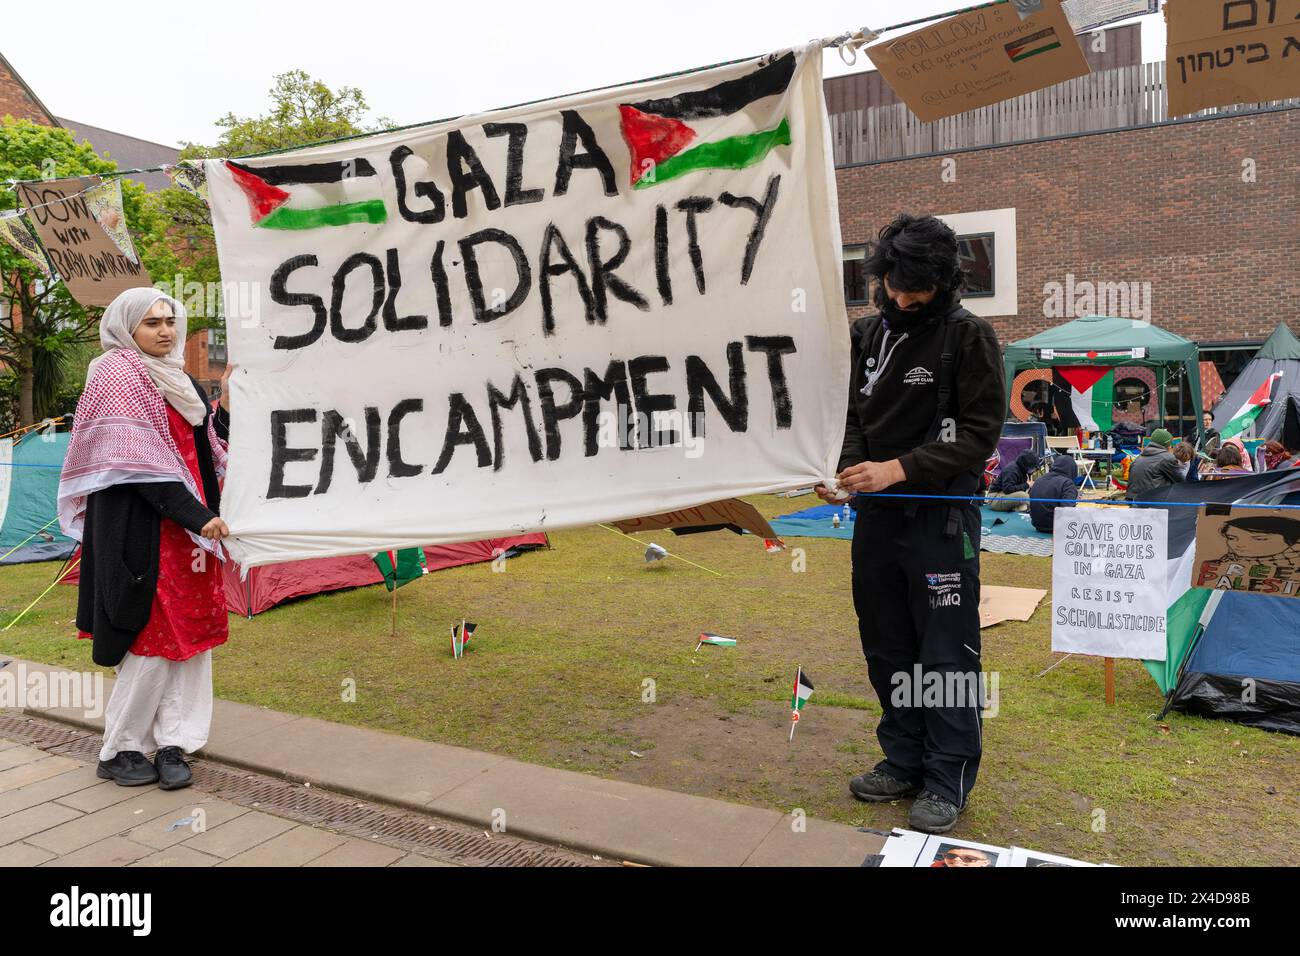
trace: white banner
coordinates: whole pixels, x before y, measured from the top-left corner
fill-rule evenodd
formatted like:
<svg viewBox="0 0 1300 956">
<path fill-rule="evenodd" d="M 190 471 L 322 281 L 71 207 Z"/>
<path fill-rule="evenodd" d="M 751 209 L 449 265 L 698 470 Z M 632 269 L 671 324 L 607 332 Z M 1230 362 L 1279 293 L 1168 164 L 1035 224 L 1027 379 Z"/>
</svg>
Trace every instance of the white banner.
<svg viewBox="0 0 1300 956">
<path fill-rule="evenodd" d="M 1163 509 L 1116 507 L 1064 507 L 1056 509 L 1054 523 L 1052 650 L 1058 652 L 1163 661 L 1166 657 L 1167 569 L 1167 511 Z"/>
<path fill-rule="evenodd" d="M 813 50 L 255 160 L 205 164 L 226 298 L 233 416 L 230 467 L 221 503 L 234 556 L 246 565 L 475 539 L 647 515 L 824 480 L 835 471 L 845 420 L 849 360 L 835 186 L 818 51 Z"/>
</svg>

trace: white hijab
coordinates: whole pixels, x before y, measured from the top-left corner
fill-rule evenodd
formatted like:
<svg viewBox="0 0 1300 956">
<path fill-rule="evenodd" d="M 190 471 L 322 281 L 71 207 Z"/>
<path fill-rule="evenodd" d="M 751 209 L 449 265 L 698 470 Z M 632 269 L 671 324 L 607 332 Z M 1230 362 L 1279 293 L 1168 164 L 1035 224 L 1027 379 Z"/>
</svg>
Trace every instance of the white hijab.
<svg viewBox="0 0 1300 956">
<path fill-rule="evenodd" d="M 152 381 L 166 399 L 193 427 L 201 424 L 208 410 L 184 369 L 184 352 L 186 337 L 186 313 L 181 303 L 155 288 L 140 287 L 126 290 L 116 297 L 105 311 L 100 323 L 100 341 L 105 353 L 92 361 L 87 368 L 87 384 L 93 375 L 98 364 L 114 349 L 123 348 L 136 351 Z M 176 338 L 171 352 L 166 357 L 156 357 L 143 352 L 133 338 L 134 333 L 154 304 L 161 300 L 168 302 L 174 312 Z"/>
</svg>

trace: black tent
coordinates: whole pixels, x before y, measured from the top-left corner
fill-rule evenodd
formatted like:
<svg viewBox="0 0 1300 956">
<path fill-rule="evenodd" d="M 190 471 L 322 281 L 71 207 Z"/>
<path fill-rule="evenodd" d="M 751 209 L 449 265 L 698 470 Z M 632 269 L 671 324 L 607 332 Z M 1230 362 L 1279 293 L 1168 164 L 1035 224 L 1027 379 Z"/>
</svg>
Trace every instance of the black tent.
<svg viewBox="0 0 1300 956">
<path fill-rule="evenodd" d="M 1274 373 L 1281 372 L 1282 376 L 1272 390 L 1271 403 L 1264 407 L 1254 424 L 1254 438 L 1279 440 L 1290 449 L 1300 449 L 1300 341 L 1283 321 L 1274 331 L 1215 406 L 1214 427 L 1219 430 L 1230 421 L 1258 388 Z"/>
</svg>

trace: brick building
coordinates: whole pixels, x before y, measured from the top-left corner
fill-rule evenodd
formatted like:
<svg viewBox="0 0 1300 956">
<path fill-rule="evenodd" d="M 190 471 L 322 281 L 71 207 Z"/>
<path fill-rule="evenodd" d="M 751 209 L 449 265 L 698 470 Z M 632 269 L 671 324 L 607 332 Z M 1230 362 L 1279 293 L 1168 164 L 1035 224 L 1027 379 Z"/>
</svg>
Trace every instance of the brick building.
<svg viewBox="0 0 1300 956">
<path fill-rule="evenodd" d="M 977 287 L 964 298 L 969 309 L 989 319 L 1005 343 L 1092 312 L 1145 319 L 1195 341 L 1228 383 L 1280 320 L 1298 325 L 1296 262 L 1300 261 L 1300 101 L 1256 105 L 1168 120 L 1163 97 L 1163 64 L 1141 64 L 1136 25 L 1107 31 L 1104 54 L 1089 49 L 1089 37 L 1081 37 L 1094 75 L 938 124 L 920 124 L 873 72 L 827 80 L 828 106 L 836 138 L 837 176 L 849 314 L 853 318 L 870 310 L 861 261 L 865 244 L 899 211 L 940 216 L 957 231 Z M 1166 413 L 1178 414 L 1180 397 L 1175 386 L 1167 397 Z"/>
</svg>

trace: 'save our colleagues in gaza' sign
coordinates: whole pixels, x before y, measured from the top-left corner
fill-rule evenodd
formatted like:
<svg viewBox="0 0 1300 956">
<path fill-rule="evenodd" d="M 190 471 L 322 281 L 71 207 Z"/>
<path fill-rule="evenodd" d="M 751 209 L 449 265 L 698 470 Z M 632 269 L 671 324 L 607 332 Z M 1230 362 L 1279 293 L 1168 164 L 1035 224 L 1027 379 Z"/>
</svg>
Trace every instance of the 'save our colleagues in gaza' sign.
<svg viewBox="0 0 1300 956">
<path fill-rule="evenodd" d="M 519 107 L 421 128 L 247 161 L 208 160 L 206 167 L 227 307 L 233 420 L 230 465 L 222 502 L 233 555 L 247 567 L 280 561 L 476 539 L 653 514 L 821 481 L 834 473 L 842 439 L 849 364 L 835 189 L 821 81 L 820 52 L 777 55 L 671 79 Z"/>
</svg>

